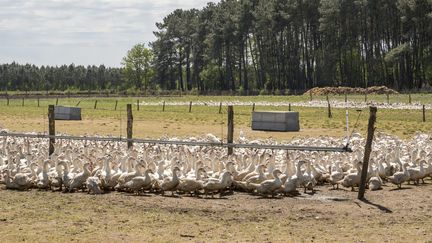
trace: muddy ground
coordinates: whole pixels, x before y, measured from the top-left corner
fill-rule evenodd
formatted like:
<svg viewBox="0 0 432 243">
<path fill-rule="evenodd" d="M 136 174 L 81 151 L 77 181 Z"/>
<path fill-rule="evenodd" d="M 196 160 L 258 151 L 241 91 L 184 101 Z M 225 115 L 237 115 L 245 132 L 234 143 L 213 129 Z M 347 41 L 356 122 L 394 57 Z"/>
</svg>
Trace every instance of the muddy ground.
<svg viewBox="0 0 432 243">
<path fill-rule="evenodd" d="M 3 242 L 53 242 L 75 241 L 84 242 L 190 242 L 370 242 L 431 242 L 432 238 L 432 181 L 428 180 L 424 186 L 405 185 L 403 190 L 398 190 L 392 185 L 385 186 L 383 190 L 366 193 L 366 201 L 356 200 L 357 193 L 349 190 L 330 190 L 330 186 L 319 186 L 314 194 L 302 194 L 296 197 L 262 198 L 248 194 L 235 192 L 220 199 L 191 198 L 187 196 L 171 197 L 149 194 L 138 196 L 115 192 L 102 195 L 89 195 L 85 193 L 66 193 L 34 190 L 23 192 L 0 189 L 0 235 Z"/>
</svg>

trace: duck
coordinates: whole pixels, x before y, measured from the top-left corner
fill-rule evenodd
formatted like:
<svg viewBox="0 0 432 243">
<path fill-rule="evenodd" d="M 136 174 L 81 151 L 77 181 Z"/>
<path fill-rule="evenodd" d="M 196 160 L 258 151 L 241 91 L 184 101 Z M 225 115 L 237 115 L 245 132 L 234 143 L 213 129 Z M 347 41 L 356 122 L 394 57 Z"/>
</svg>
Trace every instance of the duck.
<svg viewBox="0 0 432 243">
<path fill-rule="evenodd" d="M 269 179 L 264 181 L 259 184 L 255 184 L 251 183 L 250 184 L 254 186 L 258 194 L 266 196 L 270 194 L 274 197 L 276 191 L 280 189 L 282 185 L 282 180 L 278 177 L 283 173 L 278 169 L 272 170 L 272 174 L 274 179 Z"/>
<path fill-rule="evenodd" d="M 90 177 L 91 173 L 89 169 L 90 163 L 86 162 L 83 166 L 83 172 L 76 174 L 74 178 L 70 181 L 70 184 L 68 188 L 67 188 L 70 193 L 76 189 L 82 188 L 85 183 L 86 182 L 88 177 Z"/>
<path fill-rule="evenodd" d="M 101 186 L 101 181 L 99 177 L 101 175 L 96 174 L 93 176 L 91 176 L 86 179 L 86 183 L 85 183 L 88 190 L 88 194 L 102 194 L 103 192 L 103 191 L 100 186 Z"/>
<path fill-rule="evenodd" d="M 177 190 L 178 190 L 185 193 L 189 193 L 192 195 L 193 192 L 195 196 L 198 196 L 200 190 L 202 190 L 204 186 L 204 182 L 201 179 L 201 174 L 206 172 L 205 171 L 204 168 L 200 168 L 196 171 L 196 175 L 195 179 L 190 178 L 186 178 L 180 179 L 179 186 L 178 184 Z"/>
<path fill-rule="evenodd" d="M 336 168 L 333 172 L 332 170 L 332 166 L 330 164 L 329 167 L 329 172 L 330 176 L 328 180 L 331 185 L 332 185 L 332 189 L 339 189 L 339 184 L 338 182 L 344 178 L 344 174 L 340 168 L 339 167 L 339 163 L 336 163 Z M 335 187 L 336 184 L 336 188 Z"/>
<path fill-rule="evenodd" d="M 211 192 L 211 197 L 214 198 L 214 194 L 215 192 L 219 192 L 221 197 L 223 192 L 226 188 L 231 186 L 232 182 L 232 176 L 231 172 L 227 171 L 223 173 L 222 172 L 221 178 L 218 180 L 209 180 L 204 183 L 203 187 L 205 196 L 207 197 L 209 192 L 210 194 Z"/>
<path fill-rule="evenodd" d="M 422 160 L 420 162 L 419 168 L 415 168 L 413 167 L 407 168 L 407 170 L 410 176 L 410 178 L 408 181 L 408 185 L 410 181 L 414 181 L 415 186 L 416 185 L 419 185 L 419 180 L 423 179 L 426 175 L 426 172 L 424 166 L 425 162 L 426 161 Z"/>
<path fill-rule="evenodd" d="M 75 175 L 75 174 L 70 172 L 69 168 L 68 161 L 64 160 L 58 162 L 58 166 L 62 167 L 63 169 L 62 176 L 62 180 L 61 178 L 62 183 L 65 188 L 69 188 L 71 180 L 72 180 Z"/>
<path fill-rule="evenodd" d="M 383 182 L 379 174 L 378 170 L 376 170 L 375 169 L 374 174 L 369 180 L 368 184 L 369 190 L 373 191 L 382 189 L 382 186 Z"/>
<path fill-rule="evenodd" d="M 135 171 L 121 174 L 118 179 L 117 184 L 114 189 L 121 190 L 124 188 L 124 184 L 131 180 L 131 179 L 135 177 L 142 176 L 142 171 L 140 170 L 144 167 L 142 164 L 138 163 L 136 163 L 134 167 L 134 169 Z M 129 168 L 128 171 L 132 171 L 132 168 Z"/>
<path fill-rule="evenodd" d="M 351 190 L 354 191 L 354 187 L 359 186 L 361 178 L 361 166 L 362 162 L 357 162 L 356 165 L 357 171 L 348 174 L 341 180 L 336 183 L 340 184 L 345 187 L 351 187 Z"/>
<path fill-rule="evenodd" d="M 20 178 L 19 179 L 11 178 L 10 170 L 9 169 L 5 169 L 4 171 L 5 175 L 4 178 L 4 182 L 6 186 L 6 189 L 23 190 L 27 190 L 31 188 L 33 184 L 32 185 L 32 180 L 27 176 L 20 176 Z"/>
<path fill-rule="evenodd" d="M 180 182 L 179 178 L 177 173 L 180 172 L 180 168 L 176 166 L 172 170 L 172 177 L 166 177 L 160 184 L 160 186 L 161 194 L 164 195 L 165 191 L 171 191 L 171 196 L 174 196 L 174 191 L 176 191 L 176 189 Z"/>
<path fill-rule="evenodd" d="M 255 174 L 249 177 L 245 178 L 245 181 L 248 183 L 260 183 L 267 179 L 267 177 L 264 171 L 266 169 L 266 165 L 260 164 L 262 165 L 258 165 L 257 170 L 256 169 L 257 174 Z"/>
<path fill-rule="evenodd" d="M 287 174 L 287 178 L 280 191 L 286 195 L 289 194 L 291 194 L 296 191 L 297 187 L 300 185 L 299 181 L 301 181 L 303 176 L 302 171 L 301 173 L 301 168 L 305 163 L 305 161 L 301 160 L 299 161 L 298 161 L 295 168 L 296 168 L 295 174 L 291 176 Z"/>
<path fill-rule="evenodd" d="M 133 178 L 129 181 L 124 184 L 124 187 L 130 190 L 134 193 L 138 195 L 139 195 L 140 191 L 144 190 L 148 190 L 151 189 L 152 185 L 152 179 L 150 175 L 152 173 L 153 173 L 152 169 L 146 169 L 144 172 L 144 176 L 137 176 Z"/>
<path fill-rule="evenodd" d="M 50 187 L 50 183 L 48 173 L 50 161 L 49 160 L 45 160 L 43 164 L 42 172 L 39 174 L 37 180 L 37 184 L 36 184 L 39 189 L 47 189 Z"/>
<path fill-rule="evenodd" d="M 392 176 L 388 177 L 389 181 L 394 184 L 398 186 L 399 189 L 403 188 L 401 186 L 402 184 L 410 179 L 410 175 L 407 169 L 408 165 L 409 164 L 405 163 L 402 166 L 402 172 L 400 172 L 400 171 L 393 174 Z"/>
</svg>

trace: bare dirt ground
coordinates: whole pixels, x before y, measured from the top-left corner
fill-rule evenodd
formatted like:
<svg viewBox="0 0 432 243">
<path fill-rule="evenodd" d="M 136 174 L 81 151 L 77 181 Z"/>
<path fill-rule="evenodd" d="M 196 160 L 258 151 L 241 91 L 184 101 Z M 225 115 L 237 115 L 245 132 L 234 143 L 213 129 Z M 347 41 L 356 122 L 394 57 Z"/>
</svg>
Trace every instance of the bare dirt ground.
<svg viewBox="0 0 432 243">
<path fill-rule="evenodd" d="M 407 185 L 401 190 L 396 190 L 394 185 L 385 186 L 383 190 L 366 193 L 367 201 L 356 200 L 357 193 L 346 190 L 329 190 L 329 186 L 320 186 L 314 195 L 302 194 L 296 197 L 271 198 L 265 199 L 242 193 L 227 195 L 220 199 L 205 199 L 186 197 L 164 197 L 152 194 L 137 196 L 115 192 L 98 196 L 94 196 L 79 192 L 70 194 L 34 190 L 25 192 L 13 191 L 0 189 L 0 235 L 3 242 L 62 242 L 67 241 L 90 242 L 187 242 L 340 242 L 432 242 L 432 208 L 431 204 L 432 182 L 428 179 L 427 184 L 418 186 Z"/>
</svg>

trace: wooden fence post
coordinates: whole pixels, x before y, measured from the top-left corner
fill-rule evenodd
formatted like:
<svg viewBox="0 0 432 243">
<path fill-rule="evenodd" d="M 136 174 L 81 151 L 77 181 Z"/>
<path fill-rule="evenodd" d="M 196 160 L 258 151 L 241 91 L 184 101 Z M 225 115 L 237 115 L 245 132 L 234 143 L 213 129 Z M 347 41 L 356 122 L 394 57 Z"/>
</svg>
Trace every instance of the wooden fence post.
<svg viewBox="0 0 432 243">
<path fill-rule="evenodd" d="M 118 100 L 116 100 L 115 107 L 114 111 L 115 110 L 117 110 Z"/>
<path fill-rule="evenodd" d="M 55 120 L 54 109 L 54 105 L 49 105 L 48 110 L 49 128 L 49 135 L 51 136 L 55 136 Z M 49 142 L 49 155 L 53 154 L 54 152 L 55 137 L 50 137 Z"/>
<path fill-rule="evenodd" d="M 137 100 L 137 110 L 138 112 L 140 108 L 139 105 L 139 100 Z"/>
<path fill-rule="evenodd" d="M 426 111 L 425 106 L 424 104 L 422 108 L 423 112 L 423 122 L 426 122 Z"/>
<path fill-rule="evenodd" d="M 99 101 L 95 100 L 94 109 L 97 109 L 97 102 Z"/>
<path fill-rule="evenodd" d="M 163 105 L 162 109 L 163 113 L 165 110 L 165 101 L 163 101 Z"/>
<path fill-rule="evenodd" d="M 255 110 L 255 103 L 253 103 L 252 110 L 253 113 Z"/>
<path fill-rule="evenodd" d="M 228 144 L 232 144 L 233 143 L 234 125 L 234 115 L 233 106 L 231 105 L 229 106 L 228 107 L 228 125 L 227 142 Z M 228 155 L 232 155 L 233 153 L 233 147 L 228 147 Z"/>
<path fill-rule="evenodd" d="M 219 108 L 219 112 L 217 113 L 221 114 L 222 110 L 222 102 L 220 102 Z"/>
<path fill-rule="evenodd" d="M 189 113 L 191 113 L 192 109 L 192 101 L 190 101 L 189 106 Z"/>
<path fill-rule="evenodd" d="M 327 96 L 328 110 L 328 118 L 332 118 L 331 106 L 330 103 L 328 95 Z"/>
<path fill-rule="evenodd" d="M 368 165 L 372 148 L 372 144 L 374 135 L 376 118 L 377 108 L 375 107 L 370 107 L 370 115 L 368 123 L 368 128 L 367 139 L 365 147 L 363 162 L 360 185 L 358 195 L 358 199 L 364 199 L 364 197 L 366 182 L 368 170 Z"/>
<path fill-rule="evenodd" d="M 127 138 L 128 140 L 127 145 L 129 149 L 133 146 L 133 142 L 128 139 L 132 139 L 133 131 L 133 121 L 132 106 L 131 104 L 127 104 Z"/>
</svg>

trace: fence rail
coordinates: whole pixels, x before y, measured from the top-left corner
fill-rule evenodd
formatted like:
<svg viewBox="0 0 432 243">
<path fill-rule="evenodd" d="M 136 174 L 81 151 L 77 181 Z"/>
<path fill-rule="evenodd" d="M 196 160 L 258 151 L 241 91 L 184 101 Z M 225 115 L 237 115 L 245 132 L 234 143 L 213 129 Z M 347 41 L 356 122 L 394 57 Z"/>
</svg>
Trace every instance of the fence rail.
<svg viewBox="0 0 432 243">
<path fill-rule="evenodd" d="M 129 139 L 121 137 L 100 137 L 74 136 L 58 135 L 36 134 L 14 133 L 0 133 L 0 137 L 12 137 L 27 138 L 50 139 L 78 140 L 85 141 L 96 141 L 119 142 L 128 142 L 148 144 L 178 145 L 195 146 L 221 147 L 228 148 L 239 148 L 260 149 L 283 150 L 308 151 L 331 152 L 339 152 L 343 153 L 352 151 L 348 146 L 342 147 L 326 147 L 306 146 L 284 145 L 251 144 L 230 143 L 226 143 L 220 142 L 221 143 L 207 142 L 179 141 L 171 140 L 162 140 L 140 139 L 132 138 L 134 139 Z"/>
</svg>

